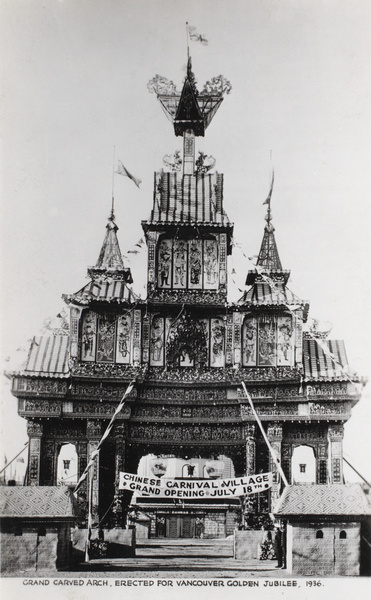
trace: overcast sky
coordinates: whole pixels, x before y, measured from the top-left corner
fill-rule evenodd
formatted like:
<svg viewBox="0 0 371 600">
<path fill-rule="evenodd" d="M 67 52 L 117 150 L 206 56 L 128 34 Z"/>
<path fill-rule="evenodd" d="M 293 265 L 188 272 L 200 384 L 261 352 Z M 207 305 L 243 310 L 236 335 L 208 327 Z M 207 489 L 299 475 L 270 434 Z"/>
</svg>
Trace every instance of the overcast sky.
<svg viewBox="0 0 371 600">
<path fill-rule="evenodd" d="M 258 253 L 263 233 L 265 208 L 262 204 L 270 188 L 271 154 L 276 176 L 271 208 L 282 266 L 291 270 L 290 290 L 311 302 L 310 316 L 334 324 L 330 338 L 345 340 L 350 364 L 359 374 L 370 377 L 370 206 L 371 192 L 370 169 L 370 2 L 366 0 L 196 0 L 180 1 L 96 0 L 1 0 L 2 69 L 3 73 L 2 123 L 2 351 L 4 368 L 8 368 L 28 339 L 39 332 L 46 318 L 56 315 L 64 305 L 60 294 L 76 292 L 86 281 L 86 269 L 97 261 L 111 207 L 113 154 L 143 182 L 139 190 L 129 179 L 115 176 L 114 189 L 119 239 L 123 255 L 142 237 L 141 220 L 148 217 L 152 206 L 153 172 L 162 168 L 162 157 L 181 147 L 181 139 L 176 137 L 154 94 L 148 94 L 147 83 L 157 73 L 170 79 L 181 89 L 186 63 L 186 20 L 209 39 L 209 45 L 191 44 L 193 68 L 201 90 L 205 81 L 222 73 L 233 85 L 203 139 L 198 137 L 196 149 L 216 157 L 216 169 L 224 174 L 224 206 L 235 227 L 235 239 L 247 257 Z M 345 453 L 365 476 L 371 479 L 370 393 L 368 385 L 346 429 Z M 24 422 L 15 420 L 16 400 L 9 394 L 9 383 L 5 380 L 3 396 L 3 437 L 8 458 L 23 446 Z M 236 270 L 230 300 L 238 298 L 251 265 L 237 248 L 229 265 Z M 145 249 L 131 263 L 135 291 L 145 296 L 146 256 Z"/>
</svg>

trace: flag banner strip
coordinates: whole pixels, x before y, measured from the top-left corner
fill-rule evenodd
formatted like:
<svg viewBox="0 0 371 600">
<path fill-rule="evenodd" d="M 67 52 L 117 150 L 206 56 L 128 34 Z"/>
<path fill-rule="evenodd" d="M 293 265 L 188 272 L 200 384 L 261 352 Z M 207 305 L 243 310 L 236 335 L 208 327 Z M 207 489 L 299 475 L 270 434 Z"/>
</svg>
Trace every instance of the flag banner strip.
<svg viewBox="0 0 371 600">
<path fill-rule="evenodd" d="M 96 450 L 94 450 L 86 467 L 75 487 L 72 493 L 76 494 L 84 480 L 86 479 L 89 469 L 94 465 L 95 459 L 99 453 L 101 447 L 103 443 L 108 436 L 112 429 L 114 421 L 115 421 L 118 415 L 124 406 L 126 398 L 131 392 L 134 386 L 134 380 L 128 386 L 121 400 L 104 433 L 100 441 L 99 442 Z"/>
<path fill-rule="evenodd" d="M 149 478 L 130 473 L 120 472 L 119 489 L 138 493 L 149 496 L 174 499 L 195 498 L 211 499 L 214 498 L 230 498 L 257 493 L 265 491 L 271 487 L 273 482 L 273 474 L 270 472 L 254 475 L 227 479 L 210 479 L 202 480 L 163 478 Z"/>
</svg>

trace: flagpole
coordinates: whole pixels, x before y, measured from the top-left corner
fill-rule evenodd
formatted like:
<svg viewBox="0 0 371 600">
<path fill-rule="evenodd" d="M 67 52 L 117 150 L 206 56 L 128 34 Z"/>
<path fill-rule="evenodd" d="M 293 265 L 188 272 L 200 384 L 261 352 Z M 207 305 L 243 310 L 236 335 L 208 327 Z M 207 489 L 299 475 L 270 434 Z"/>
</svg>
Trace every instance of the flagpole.
<svg viewBox="0 0 371 600">
<path fill-rule="evenodd" d="M 276 455 L 269 441 L 260 419 L 254 407 L 251 396 L 248 392 L 243 380 L 241 384 L 245 394 L 248 400 L 254 416 L 258 424 L 264 439 L 267 445 L 271 455 L 275 463 L 285 485 L 288 486 L 289 484 L 284 473 L 279 460 Z"/>
<path fill-rule="evenodd" d="M 113 219 L 114 217 L 114 182 L 115 156 L 115 146 L 114 144 L 113 151 L 113 160 L 112 179 L 112 200 L 111 215 Z"/>
<path fill-rule="evenodd" d="M 186 34 L 187 52 L 187 62 L 189 59 L 189 26 L 187 21 L 186 24 Z"/>
</svg>

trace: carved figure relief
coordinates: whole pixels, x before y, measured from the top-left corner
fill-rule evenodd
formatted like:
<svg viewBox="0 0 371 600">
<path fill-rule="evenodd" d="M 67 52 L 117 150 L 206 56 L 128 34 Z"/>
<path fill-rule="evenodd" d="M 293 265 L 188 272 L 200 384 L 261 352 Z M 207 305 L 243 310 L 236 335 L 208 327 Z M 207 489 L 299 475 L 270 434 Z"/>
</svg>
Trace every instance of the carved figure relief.
<svg viewBox="0 0 371 600">
<path fill-rule="evenodd" d="M 191 240 L 189 247 L 189 288 L 202 288 L 202 244 L 201 240 Z"/>
<path fill-rule="evenodd" d="M 85 313 L 83 317 L 82 332 L 82 360 L 87 361 L 95 361 L 96 333 L 96 316 L 97 316 L 94 312 L 89 310 Z"/>
<path fill-rule="evenodd" d="M 292 346 L 293 334 L 292 319 L 289 315 L 284 317 L 278 317 L 277 322 L 277 365 L 290 365 L 292 362 Z"/>
<path fill-rule="evenodd" d="M 187 243 L 183 240 L 176 240 L 174 243 L 174 261 L 173 259 L 174 266 L 174 270 L 173 274 L 174 280 L 174 288 L 186 288 L 187 256 Z"/>
<path fill-rule="evenodd" d="M 204 289 L 216 289 L 218 284 L 218 264 L 217 245 L 215 240 L 205 240 L 204 245 Z"/>
<path fill-rule="evenodd" d="M 254 318 L 249 318 L 245 320 L 243 330 L 243 366 L 256 366 L 256 356 L 257 334 L 257 320 Z"/>
<path fill-rule="evenodd" d="M 115 339 L 116 323 L 113 315 L 108 315 L 106 316 L 100 316 L 99 319 L 97 341 L 97 360 L 103 362 L 114 362 L 114 351 Z"/>
<path fill-rule="evenodd" d="M 152 319 L 151 327 L 150 348 L 150 364 L 156 366 L 162 366 L 164 361 L 164 321 L 163 317 L 156 315 Z"/>
<path fill-rule="evenodd" d="M 167 361 L 169 365 L 182 367 L 189 366 L 193 366 L 196 364 L 205 364 L 207 361 L 207 336 L 205 323 L 204 319 L 195 321 L 191 316 L 184 314 L 181 318 L 170 326 L 167 336 Z"/>
<path fill-rule="evenodd" d="M 117 327 L 116 359 L 116 363 L 130 364 L 131 354 L 132 330 L 131 321 L 131 315 L 130 314 L 119 317 Z"/>
<path fill-rule="evenodd" d="M 258 361 L 260 366 L 271 366 L 275 365 L 276 355 L 276 325 L 273 317 L 266 316 L 259 319 L 258 346 Z"/>
<path fill-rule="evenodd" d="M 160 243 L 158 253 L 158 286 L 162 288 L 171 288 L 171 273 L 172 251 L 172 247 L 171 240 L 163 239 Z"/>
<path fill-rule="evenodd" d="M 211 366 L 219 367 L 224 366 L 224 348 L 225 328 L 224 323 L 222 319 L 211 319 L 210 323 L 211 329 L 211 341 L 210 348 Z"/>
</svg>

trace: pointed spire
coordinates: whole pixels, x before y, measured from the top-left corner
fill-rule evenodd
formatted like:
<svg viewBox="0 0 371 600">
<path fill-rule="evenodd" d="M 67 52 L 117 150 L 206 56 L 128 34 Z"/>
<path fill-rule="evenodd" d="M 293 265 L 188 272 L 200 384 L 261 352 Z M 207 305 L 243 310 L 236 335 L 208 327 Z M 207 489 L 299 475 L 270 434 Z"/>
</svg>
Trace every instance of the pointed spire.
<svg viewBox="0 0 371 600">
<path fill-rule="evenodd" d="M 185 79 L 174 119 L 174 131 L 177 136 L 182 136 L 187 130 L 192 130 L 196 136 L 204 136 L 205 128 L 204 118 L 201 112 L 198 102 L 198 91 L 196 87 L 196 82 L 195 77 L 192 71 L 192 65 L 191 58 L 189 56 L 187 66 L 187 74 Z"/>
<path fill-rule="evenodd" d="M 107 231 L 103 243 L 95 268 L 100 269 L 109 269 L 120 270 L 124 269 L 124 265 L 118 242 L 117 235 L 118 228 L 115 222 L 115 217 L 113 209 L 112 210 L 106 226 Z"/>
<path fill-rule="evenodd" d="M 132 280 L 130 269 L 125 269 L 123 259 L 121 253 L 117 236 L 118 227 L 115 222 L 114 208 L 112 208 L 111 213 L 106 226 L 106 233 L 98 259 L 95 267 L 89 268 L 88 271 L 88 275 L 93 279 L 100 277 L 108 276 L 119 279 L 123 279 L 131 284 Z"/>
<path fill-rule="evenodd" d="M 267 204 L 267 212 L 265 217 L 266 223 L 264 230 L 263 238 L 256 264 L 257 269 L 255 271 L 249 270 L 246 281 L 246 285 L 253 284 L 260 273 L 264 273 L 273 278 L 283 278 L 286 284 L 291 272 L 283 270 L 277 247 L 274 233 L 275 229 L 272 223 L 271 201 L 274 182 L 274 171 L 272 171 L 272 178 L 270 190 L 267 198 L 263 204 Z"/>
</svg>

